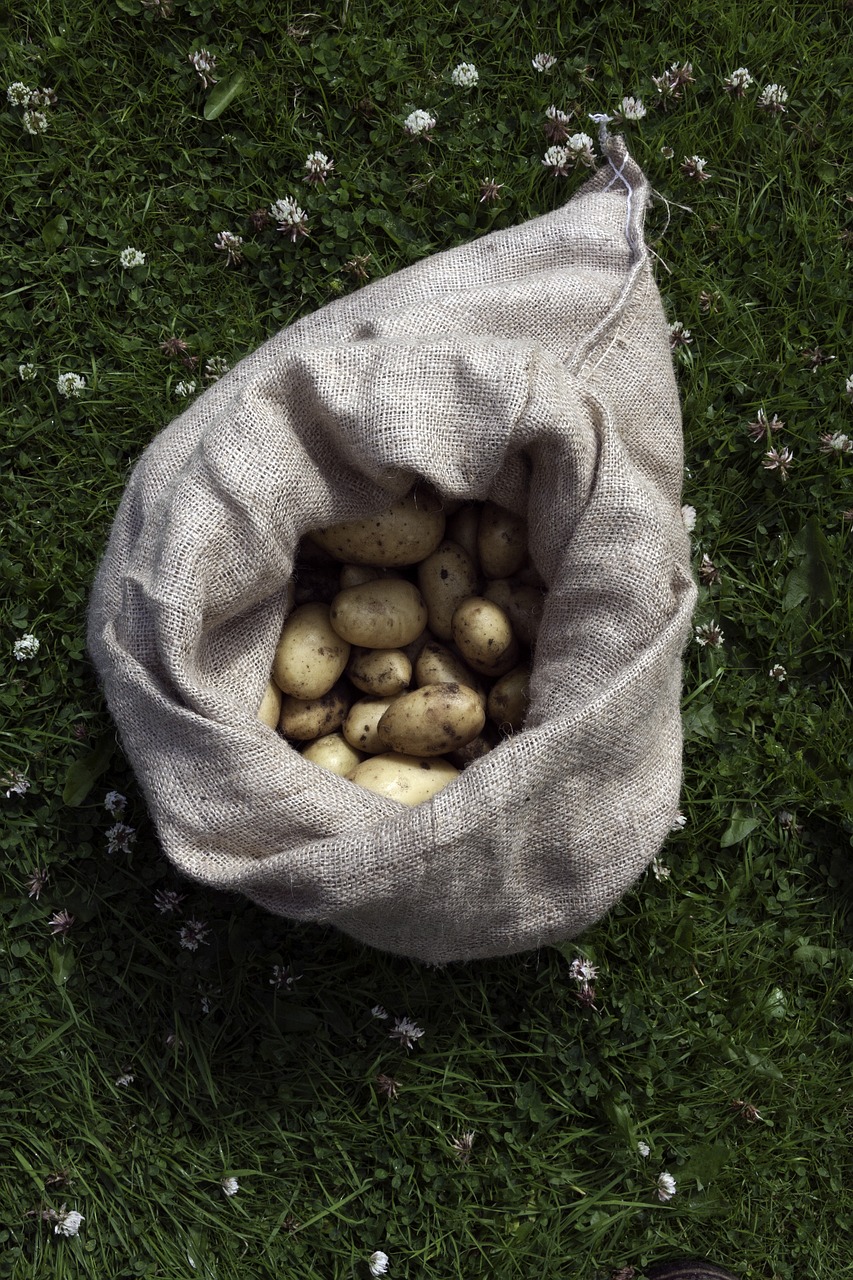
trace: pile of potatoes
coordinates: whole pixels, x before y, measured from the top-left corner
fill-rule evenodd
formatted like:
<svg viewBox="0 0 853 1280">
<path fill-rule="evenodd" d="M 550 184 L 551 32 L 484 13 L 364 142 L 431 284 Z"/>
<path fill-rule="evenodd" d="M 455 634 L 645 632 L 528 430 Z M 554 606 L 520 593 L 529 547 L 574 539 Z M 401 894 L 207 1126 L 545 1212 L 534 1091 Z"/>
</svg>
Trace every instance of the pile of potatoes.
<svg viewBox="0 0 853 1280">
<path fill-rule="evenodd" d="M 545 600 L 544 584 L 529 562 L 525 521 L 491 502 L 446 503 L 421 483 L 381 515 L 312 531 L 302 539 L 295 563 L 291 599 L 258 718 L 283 734 L 307 759 L 366 788 L 412 806 L 430 798 L 465 767 L 522 726 L 528 705 L 532 651 Z"/>
</svg>

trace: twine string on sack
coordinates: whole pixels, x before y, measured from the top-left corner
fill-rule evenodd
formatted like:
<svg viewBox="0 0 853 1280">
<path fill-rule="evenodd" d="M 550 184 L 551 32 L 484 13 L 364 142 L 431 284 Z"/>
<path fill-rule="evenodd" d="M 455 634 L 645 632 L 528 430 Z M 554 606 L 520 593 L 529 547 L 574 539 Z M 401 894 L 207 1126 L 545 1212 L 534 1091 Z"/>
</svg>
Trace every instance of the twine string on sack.
<svg viewBox="0 0 853 1280">
<path fill-rule="evenodd" d="M 613 177 L 603 190 L 608 191 L 618 179 L 622 182 L 626 189 L 627 195 L 625 236 L 630 247 L 634 250 L 635 244 L 631 231 L 632 197 L 635 190 L 625 176 L 623 171 L 628 159 L 627 152 L 618 169 L 614 163 L 609 153 L 609 146 L 610 136 L 606 127 L 614 118 L 604 113 L 590 113 L 589 118 L 599 125 L 599 143 L 613 172 Z"/>
</svg>

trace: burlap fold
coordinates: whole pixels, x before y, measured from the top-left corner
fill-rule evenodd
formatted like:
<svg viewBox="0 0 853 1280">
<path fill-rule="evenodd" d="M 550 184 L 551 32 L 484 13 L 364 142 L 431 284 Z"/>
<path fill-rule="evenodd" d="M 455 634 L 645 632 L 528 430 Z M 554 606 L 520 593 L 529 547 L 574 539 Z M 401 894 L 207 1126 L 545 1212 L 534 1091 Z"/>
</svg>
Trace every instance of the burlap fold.
<svg viewBox="0 0 853 1280">
<path fill-rule="evenodd" d="M 642 236 L 649 186 L 619 138 L 608 141 L 608 160 L 563 208 L 434 256 L 324 307 L 276 335 L 209 389 L 153 440 L 131 474 L 92 593 L 88 640 L 107 701 L 168 857 L 186 876 L 242 894 L 283 917 L 328 923 L 374 947 L 435 964 L 510 954 L 574 936 L 598 919 L 627 890 L 658 851 L 676 815 L 681 776 L 680 661 L 696 596 L 680 507 L 683 438 L 666 323 Z M 378 796 L 310 763 L 255 718 L 281 628 L 296 546 L 309 529 L 382 511 L 422 476 L 447 498 L 495 501 L 528 518 L 531 555 L 549 590 L 534 659 L 530 710 L 523 730 L 475 763 L 430 801 L 413 809 Z"/>
</svg>

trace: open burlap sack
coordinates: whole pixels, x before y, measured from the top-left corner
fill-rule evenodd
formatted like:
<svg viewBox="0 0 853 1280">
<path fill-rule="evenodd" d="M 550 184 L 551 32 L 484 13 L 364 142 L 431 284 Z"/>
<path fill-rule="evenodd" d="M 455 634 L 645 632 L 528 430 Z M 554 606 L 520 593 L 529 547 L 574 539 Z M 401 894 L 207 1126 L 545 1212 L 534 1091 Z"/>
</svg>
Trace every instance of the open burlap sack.
<svg viewBox="0 0 853 1280">
<path fill-rule="evenodd" d="M 242 894 L 283 917 L 327 923 L 374 947 L 436 964 L 515 953 L 574 936 L 602 916 L 656 855 L 676 815 L 681 776 L 680 664 L 695 597 L 680 506 L 683 436 L 665 319 L 642 238 L 648 184 L 616 137 L 606 162 L 566 205 L 549 214 L 427 259 L 332 303 L 274 336 L 200 397 L 151 443 L 131 474 L 91 596 L 89 645 L 122 740 L 167 855 L 186 876 Z M 525 726 L 420 807 L 405 807 L 315 766 L 255 718 L 284 617 L 284 598 L 298 542 L 310 529 L 380 512 L 420 476 L 449 499 L 492 500 L 528 518 L 532 559 L 549 586 Z"/>
</svg>

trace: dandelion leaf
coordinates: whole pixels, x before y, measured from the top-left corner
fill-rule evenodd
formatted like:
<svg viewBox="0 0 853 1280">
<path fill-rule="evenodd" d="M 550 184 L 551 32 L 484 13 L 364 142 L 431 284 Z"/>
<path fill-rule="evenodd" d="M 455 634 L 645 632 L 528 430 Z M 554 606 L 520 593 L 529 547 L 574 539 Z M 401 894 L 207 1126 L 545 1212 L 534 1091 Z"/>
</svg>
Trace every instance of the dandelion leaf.
<svg viewBox="0 0 853 1280">
<path fill-rule="evenodd" d="M 214 86 L 207 98 L 203 112 L 205 120 L 214 121 L 220 116 L 239 94 L 245 85 L 246 75 L 245 71 L 239 71 L 226 80 Z"/>
</svg>

